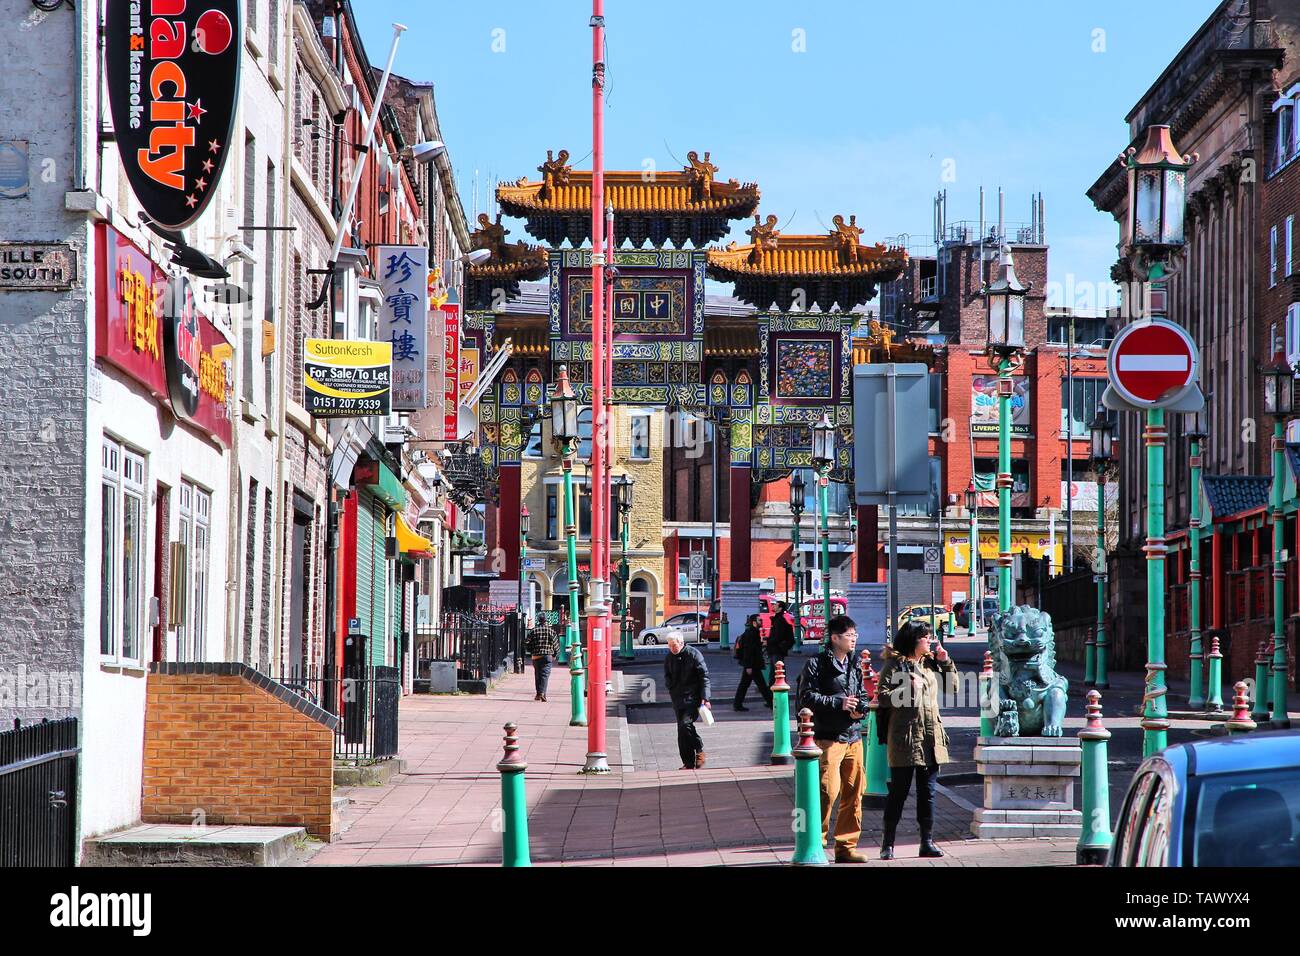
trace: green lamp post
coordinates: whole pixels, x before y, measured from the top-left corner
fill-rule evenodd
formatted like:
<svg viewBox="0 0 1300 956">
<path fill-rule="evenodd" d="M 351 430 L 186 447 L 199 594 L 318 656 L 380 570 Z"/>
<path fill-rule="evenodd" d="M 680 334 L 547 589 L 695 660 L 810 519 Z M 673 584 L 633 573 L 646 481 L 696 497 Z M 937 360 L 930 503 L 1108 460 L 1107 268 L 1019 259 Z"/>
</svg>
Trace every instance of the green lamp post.
<svg viewBox="0 0 1300 956">
<path fill-rule="evenodd" d="M 620 626 L 620 660 L 635 660 L 629 613 L 629 589 L 630 569 L 627 558 L 627 554 L 632 506 L 634 479 L 625 473 L 613 481 L 620 521 L 621 558 L 619 572 L 619 603 L 621 615 Z"/>
<path fill-rule="evenodd" d="M 1163 316 L 1166 309 L 1166 261 L 1172 252 L 1183 245 L 1186 175 L 1193 158 L 1184 159 L 1173 145 L 1168 125 L 1148 126 L 1142 150 L 1130 147 L 1122 157 L 1129 170 L 1129 251 L 1136 275 L 1147 279 L 1151 315 Z M 1167 744 L 1168 719 L 1165 650 L 1165 594 L 1166 590 L 1165 493 L 1164 455 L 1167 436 L 1165 408 L 1147 408 L 1144 436 L 1147 458 L 1147 603 L 1148 660 L 1142 724 L 1144 731 L 1144 757 L 1163 750 Z"/>
<path fill-rule="evenodd" d="M 1106 597 L 1108 573 L 1106 554 L 1105 486 L 1107 476 L 1114 461 L 1114 424 L 1100 407 L 1090 425 L 1090 449 L 1097 487 L 1097 531 L 1094 576 L 1096 584 L 1097 612 L 1094 640 L 1088 645 L 1085 666 L 1085 685 L 1104 689 L 1108 689 L 1108 649 L 1105 626 Z"/>
<path fill-rule="evenodd" d="M 969 589 L 967 599 L 967 636 L 973 636 L 976 631 L 976 616 L 979 605 L 977 594 L 977 572 L 979 552 L 978 531 L 978 494 L 972 477 L 965 494 L 965 499 L 969 522 Z"/>
<path fill-rule="evenodd" d="M 1284 491 L 1285 421 L 1294 413 L 1295 373 L 1289 364 L 1280 359 L 1264 367 L 1265 410 L 1274 420 L 1271 450 L 1272 456 L 1271 518 L 1272 523 L 1273 579 L 1273 620 L 1272 705 L 1271 722 L 1274 727 L 1289 727 L 1287 708 L 1287 640 L 1285 634 L 1285 583 L 1287 552 L 1285 546 L 1283 501 Z"/>
<path fill-rule="evenodd" d="M 790 508 L 793 519 L 792 528 L 792 566 L 794 570 L 795 597 L 794 622 L 794 648 L 797 652 L 802 646 L 802 587 L 804 564 L 800 549 L 800 519 L 805 507 L 806 484 L 801 469 L 795 469 L 790 480 Z"/>
<path fill-rule="evenodd" d="M 552 397 L 552 433 L 562 459 L 564 491 L 564 514 L 567 560 L 567 583 L 569 591 L 569 616 L 565 644 L 570 658 L 571 690 L 573 701 L 573 712 L 570 723 L 575 726 L 585 726 L 585 690 L 583 683 L 582 653 L 578 627 L 578 593 L 579 585 L 576 551 L 577 528 L 572 476 L 573 459 L 577 449 L 578 431 L 578 402 L 568 379 L 567 366 L 559 365 Z"/>
<path fill-rule="evenodd" d="M 828 496 L 829 474 L 835 455 L 835 430 L 828 414 L 824 413 L 822 417 L 813 427 L 813 449 L 812 460 L 818 477 L 817 499 L 820 515 L 819 528 L 825 638 L 829 640 L 829 626 L 831 617 Z"/>
<path fill-rule="evenodd" d="M 1205 655 L 1202 631 L 1201 598 L 1201 571 L 1200 564 L 1202 532 L 1201 497 L 1202 452 L 1207 435 L 1199 428 L 1199 418 L 1187 435 L 1189 441 L 1190 489 L 1189 543 L 1190 553 L 1189 582 L 1189 671 L 1190 677 L 1188 703 L 1190 710 L 1202 709 L 1207 703 L 1203 670 Z"/>
<path fill-rule="evenodd" d="M 1002 246 L 997 278 L 985 290 L 988 300 L 988 352 L 996 358 L 998 408 L 999 466 L 997 481 L 999 516 L 998 593 L 999 609 L 1004 612 L 1009 610 L 1013 602 L 1011 535 L 1011 496 L 1012 486 L 1010 436 L 1011 402 L 1014 392 L 1013 370 L 1021 364 L 1025 349 L 1025 299 L 1031 287 L 1021 283 L 1016 275 L 1010 247 Z"/>
</svg>

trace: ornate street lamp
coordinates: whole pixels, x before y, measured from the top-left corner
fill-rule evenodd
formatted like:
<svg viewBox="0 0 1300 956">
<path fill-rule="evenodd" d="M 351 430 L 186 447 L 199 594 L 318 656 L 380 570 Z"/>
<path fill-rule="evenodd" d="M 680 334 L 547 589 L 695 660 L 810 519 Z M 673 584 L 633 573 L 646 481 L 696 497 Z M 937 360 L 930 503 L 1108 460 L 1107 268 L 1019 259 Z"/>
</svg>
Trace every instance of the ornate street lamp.
<svg viewBox="0 0 1300 956">
<path fill-rule="evenodd" d="M 561 650 L 561 661 L 568 652 L 571 678 L 571 726 L 586 726 L 584 675 L 582 660 L 582 651 L 578 628 L 578 595 L 579 583 L 576 552 L 577 533 L 572 475 L 573 461 L 578 439 L 578 402 L 569 381 L 566 364 L 557 368 L 557 380 L 552 389 L 552 437 L 562 458 L 564 498 L 564 515 L 567 558 L 567 583 L 569 591 L 569 614 L 565 643 Z"/>
<path fill-rule="evenodd" d="M 1273 648 L 1271 695 L 1272 703 L 1271 723 L 1273 727 L 1289 727 L 1286 704 L 1288 686 L 1287 675 L 1287 640 L 1285 634 L 1285 523 L 1283 508 L 1285 435 L 1286 420 L 1295 413 L 1295 372 L 1290 364 L 1280 358 L 1263 368 L 1265 388 L 1265 410 L 1273 418 L 1271 507 L 1273 564 Z"/>
<path fill-rule="evenodd" d="M 793 519 L 792 528 L 792 564 L 795 575 L 794 651 L 799 651 L 802 647 L 802 586 L 804 563 L 800 548 L 800 520 L 805 507 L 806 484 L 801 469 L 795 469 L 790 480 L 790 508 Z"/>
<path fill-rule="evenodd" d="M 1114 425 L 1107 416 L 1103 408 L 1099 408 L 1094 419 L 1089 423 L 1090 439 L 1090 451 L 1097 489 L 1097 517 L 1096 562 L 1094 567 L 1097 601 L 1097 614 L 1094 638 L 1085 644 L 1085 685 L 1108 689 L 1107 646 L 1104 625 L 1108 568 L 1106 559 L 1105 484 L 1107 473 L 1114 459 L 1113 440 Z"/>
<path fill-rule="evenodd" d="M 1129 170 L 1128 217 L 1128 250 L 1134 276 L 1146 279 L 1152 316 L 1163 316 L 1166 310 L 1165 259 L 1183 243 L 1186 173 L 1196 156 L 1182 157 L 1175 148 L 1167 125 L 1148 126 L 1142 148 L 1129 147 L 1120 158 Z M 1165 629 L 1166 555 L 1164 507 L 1147 506 L 1147 605 L 1148 658 L 1144 716 L 1144 757 L 1165 748 L 1169 724 L 1166 697 Z M 1165 409 L 1147 409 L 1144 441 L 1147 457 L 1147 503 L 1165 501 L 1164 457 L 1166 434 Z"/>
<path fill-rule="evenodd" d="M 634 479 L 629 475 L 625 474 L 613 479 L 613 484 L 620 521 L 621 558 L 619 572 L 619 604 L 621 616 L 620 629 L 620 659 L 631 660 L 635 658 L 629 615 L 629 587 L 630 569 L 627 559 L 627 551 L 633 498 L 632 494 Z"/>
<path fill-rule="evenodd" d="M 1207 436 L 1201 427 L 1199 413 L 1187 435 L 1189 443 L 1190 486 L 1189 546 L 1190 550 L 1189 585 L 1190 675 L 1188 704 L 1190 709 L 1200 709 L 1209 704 L 1214 710 L 1223 707 L 1221 686 L 1211 686 L 1207 697 L 1203 680 L 1204 647 L 1201 626 L 1201 572 L 1200 568 L 1202 452 Z"/>
<path fill-rule="evenodd" d="M 520 625 L 521 629 L 526 625 L 531 615 L 523 611 L 522 601 L 523 595 L 523 583 L 525 575 L 524 566 L 527 547 L 527 541 L 530 530 L 530 516 L 527 506 L 523 505 L 520 515 L 519 554 L 519 565 L 517 603 L 517 611 L 520 616 Z"/>
<path fill-rule="evenodd" d="M 995 356 L 998 377 L 999 469 L 997 477 L 999 512 L 998 598 L 1000 611 L 1008 611 L 1012 603 L 1011 504 L 1012 477 L 1011 470 L 1010 437 L 1011 401 L 1014 394 L 1013 369 L 1021 363 L 1025 346 L 1025 301 L 1030 288 L 1020 282 L 1015 273 L 1010 247 L 1002 246 L 997 278 L 985 290 L 988 300 L 988 351 Z"/>
<path fill-rule="evenodd" d="M 812 427 L 813 437 L 812 462 L 818 474 L 817 503 L 820 515 L 819 528 L 824 611 L 824 639 L 829 639 L 829 627 L 831 616 L 830 583 L 828 495 L 829 473 L 835 459 L 835 429 L 827 413 L 823 413 L 822 418 Z"/>
</svg>

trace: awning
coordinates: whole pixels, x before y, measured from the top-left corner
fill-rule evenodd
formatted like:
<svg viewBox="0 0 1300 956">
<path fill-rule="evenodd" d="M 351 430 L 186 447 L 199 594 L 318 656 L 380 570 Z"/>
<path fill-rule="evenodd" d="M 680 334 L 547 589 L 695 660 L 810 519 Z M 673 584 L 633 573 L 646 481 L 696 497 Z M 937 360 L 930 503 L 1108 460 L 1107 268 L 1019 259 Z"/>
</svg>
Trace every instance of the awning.
<svg viewBox="0 0 1300 956">
<path fill-rule="evenodd" d="M 400 479 L 384 462 L 372 460 L 357 466 L 354 472 L 354 480 L 365 487 L 382 500 L 393 510 L 399 511 L 405 508 L 407 495 Z"/>
<path fill-rule="evenodd" d="M 434 545 L 431 540 L 420 535 L 407 524 L 401 514 L 397 514 L 395 524 L 398 549 L 402 554 L 415 558 L 433 558 Z"/>
</svg>

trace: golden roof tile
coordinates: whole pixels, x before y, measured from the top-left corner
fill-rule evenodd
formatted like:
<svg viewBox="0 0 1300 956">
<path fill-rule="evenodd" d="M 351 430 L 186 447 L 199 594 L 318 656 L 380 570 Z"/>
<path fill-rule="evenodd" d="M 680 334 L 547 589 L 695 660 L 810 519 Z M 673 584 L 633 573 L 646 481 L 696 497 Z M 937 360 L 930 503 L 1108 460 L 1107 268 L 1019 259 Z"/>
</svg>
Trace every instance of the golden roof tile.
<svg viewBox="0 0 1300 956">
<path fill-rule="evenodd" d="M 856 226 L 855 215 L 846 224 L 841 214 L 833 217 L 835 229 L 825 235 L 783 235 L 777 229 L 777 217 L 769 215 L 764 222 L 755 214 L 755 224 L 748 232 L 754 242 L 741 247 L 733 242 L 723 249 L 709 249 L 708 264 L 712 277 L 723 280 L 745 276 L 798 276 L 859 277 L 880 281 L 896 277 L 906 266 L 909 257 L 903 247 L 888 247 L 881 243 L 871 246 L 861 245 L 859 238 L 863 230 Z"/>
</svg>

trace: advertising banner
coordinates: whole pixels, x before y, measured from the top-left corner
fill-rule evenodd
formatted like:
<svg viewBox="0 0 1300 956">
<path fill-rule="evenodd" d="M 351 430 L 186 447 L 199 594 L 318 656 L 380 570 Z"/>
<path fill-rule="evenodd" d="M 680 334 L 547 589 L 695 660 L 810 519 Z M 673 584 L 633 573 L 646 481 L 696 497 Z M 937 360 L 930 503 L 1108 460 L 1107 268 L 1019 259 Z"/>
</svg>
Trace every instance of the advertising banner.
<svg viewBox="0 0 1300 956">
<path fill-rule="evenodd" d="M 427 407 L 427 364 L 429 307 L 428 290 L 428 248 L 424 246 L 378 246 L 378 259 L 382 301 L 379 313 L 378 339 L 390 343 L 392 355 L 392 384 L 391 407 L 394 411 L 418 411 Z"/>
<path fill-rule="evenodd" d="M 306 339 L 304 343 L 304 408 L 315 418 L 363 417 L 385 415 L 390 412 L 391 365 L 392 348 L 390 342 L 356 341 L 325 339 Z"/>
<path fill-rule="evenodd" d="M 105 81 L 117 146 L 130 186 L 150 219 L 161 228 L 178 231 L 196 222 L 214 196 L 229 150 L 239 91 L 243 28 L 240 0 L 202 0 L 188 4 L 174 0 L 106 0 L 103 35 L 106 61 Z"/>
<path fill-rule="evenodd" d="M 1012 533 L 1010 553 L 1018 555 L 1027 550 L 1032 558 L 1039 559 L 1050 555 L 1054 567 L 1061 568 L 1063 561 L 1063 546 L 1059 532 L 1054 548 L 1049 534 Z M 945 574 L 970 574 L 970 535 L 968 531 L 957 532 L 945 532 L 944 563 Z M 998 530 L 986 531 L 981 527 L 980 534 L 979 553 L 987 569 L 992 567 L 998 556 Z"/>
<path fill-rule="evenodd" d="M 460 368 L 460 323 L 459 304 L 447 303 L 440 307 L 445 329 L 445 337 L 443 361 L 444 375 L 444 438 L 452 442 L 458 438 L 458 419 Z"/>
<path fill-rule="evenodd" d="M 994 436 L 998 435 L 998 402 L 997 389 L 998 377 L 994 375 L 975 375 L 972 380 L 972 402 L 971 431 L 973 435 Z M 1012 436 L 1028 436 L 1031 432 L 1031 415 L 1028 377 L 1012 376 L 1014 392 L 1010 400 L 1011 417 L 1010 432 Z"/>
</svg>

